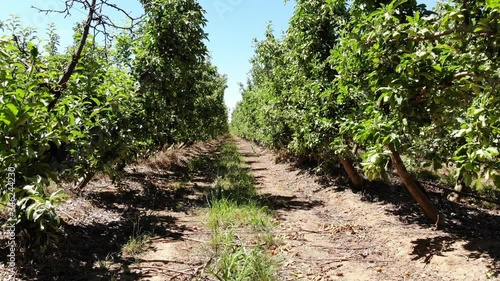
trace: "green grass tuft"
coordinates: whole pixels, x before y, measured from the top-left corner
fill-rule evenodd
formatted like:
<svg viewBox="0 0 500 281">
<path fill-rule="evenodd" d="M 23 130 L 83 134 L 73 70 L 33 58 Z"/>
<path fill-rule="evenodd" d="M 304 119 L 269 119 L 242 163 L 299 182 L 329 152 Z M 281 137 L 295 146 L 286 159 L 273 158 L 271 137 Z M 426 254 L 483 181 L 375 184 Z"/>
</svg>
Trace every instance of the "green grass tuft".
<svg viewBox="0 0 500 281">
<path fill-rule="evenodd" d="M 213 185 L 213 190 L 206 196 L 209 206 L 207 223 L 212 233 L 211 244 L 215 256 L 213 264 L 209 268 L 209 273 L 219 280 L 258 280 L 269 281 L 278 280 L 278 269 L 279 263 L 270 249 L 275 249 L 280 242 L 272 235 L 273 221 L 271 214 L 266 207 L 260 205 L 253 178 L 246 169 L 242 167 L 242 161 L 235 144 L 230 142 L 223 147 L 217 166 L 218 176 Z"/>
</svg>

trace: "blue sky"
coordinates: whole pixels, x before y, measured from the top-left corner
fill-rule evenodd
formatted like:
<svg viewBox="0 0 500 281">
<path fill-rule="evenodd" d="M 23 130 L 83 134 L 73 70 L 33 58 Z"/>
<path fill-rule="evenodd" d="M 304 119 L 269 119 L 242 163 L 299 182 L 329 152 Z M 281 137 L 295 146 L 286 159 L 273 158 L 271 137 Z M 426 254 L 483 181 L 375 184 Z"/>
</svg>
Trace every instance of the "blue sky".
<svg viewBox="0 0 500 281">
<path fill-rule="evenodd" d="M 285 30 L 294 8 L 294 4 L 292 0 L 285 4 L 283 0 L 199 0 L 206 12 L 207 24 L 206 31 L 209 35 L 208 47 L 211 53 L 213 63 L 218 67 L 220 72 L 228 76 L 228 88 L 225 94 L 225 102 L 229 108 L 233 108 L 237 101 L 241 99 L 238 83 L 247 81 L 247 74 L 251 67 L 249 61 L 253 54 L 252 39 L 262 39 L 267 23 L 271 21 L 278 36 Z M 44 9 L 64 9 L 64 0 L 0 0 L 2 4 L 0 11 L 0 19 L 4 20 L 11 14 L 20 15 L 23 25 L 40 28 L 39 34 L 43 35 L 45 27 L 52 22 L 56 24 L 58 33 L 62 36 L 62 45 L 66 46 L 72 41 L 72 27 L 75 22 L 85 18 L 85 11 L 73 10 L 71 18 L 54 13 L 46 15 L 42 14 L 31 8 L 33 6 Z M 113 0 L 112 3 L 116 3 L 125 10 L 130 12 L 135 16 L 140 16 L 142 9 L 138 0 Z M 432 6 L 436 0 L 426 0 L 421 2 Z M 119 17 L 118 13 L 114 13 L 114 18 Z"/>
</svg>

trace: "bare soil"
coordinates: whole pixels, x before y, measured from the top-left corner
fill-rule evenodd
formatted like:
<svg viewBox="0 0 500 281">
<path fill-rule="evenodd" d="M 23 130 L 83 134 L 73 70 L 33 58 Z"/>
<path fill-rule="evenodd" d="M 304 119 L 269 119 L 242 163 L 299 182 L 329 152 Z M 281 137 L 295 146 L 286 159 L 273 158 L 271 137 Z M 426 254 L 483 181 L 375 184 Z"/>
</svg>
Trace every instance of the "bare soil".
<svg viewBox="0 0 500 281">
<path fill-rule="evenodd" d="M 62 219 L 62 238 L 60 244 L 48 253 L 40 254 L 38 249 L 30 249 L 17 255 L 19 268 L 17 280 L 60 280 L 64 281 L 91 280 L 186 280 L 196 275 L 205 259 L 202 250 L 193 251 L 193 244 L 201 244 L 189 239 L 188 235 L 201 239 L 208 235 L 201 231 L 202 223 L 198 214 L 199 209 L 207 204 L 204 195 L 216 175 L 213 164 L 219 149 L 226 139 L 222 139 L 180 147 L 172 147 L 136 164 L 126 167 L 120 181 L 114 183 L 107 177 L 95 177 L 83 191 L 79 192 L 73 189 L 74 184 L 65 184 L 65 192 L 71 195 L 71 199 L 56 208 Z M 152 242 L 145 253 L 135 256 L 123 254 L 123 247 L 135 233 L 147 233 L 152 235 Z M 7 255 L 7 248 L 0 250 L 2 257 Z M 2 280 L 3 265 L 0 269 L 0 280 Z"/>
<path fill-rule="evenodd" d="M 430 189 L 428 194 L 448 219 L 448 225 L 437 229 L 425 216 L 401 184 L 371 183 L 362 190 L 353 190 L 337 176 L 317 176 L 307 167 L 299 167 L 293 163 L 277 163 L 278 155 L 245 140 L 235 139 L 246 164 L 255 179 L 262 204 L 267 206 L 275 215 L 278 225 L 274 232 L 284 243 L 273 252 L 281 262 L 280 280 L 468 280 L 500 280 L 500 215 L 498 211 L 482 210 L 472 206 L 446 201 L 446 195 Z M 120 182 L 113 184 L 108 178 L 96 178 L 82 194 L 74 196 L 58 209 L 64 221 L 62 243 L 50 255 L 20 254 L 20 280 L 214 280 L 203 272 L 210 261 L 208 246 L 210 235 L 205 225 L 205 195 L 217 175 L 213 165 L 224 139 L 167 150 L 149 159 L 127 167 Z M 123 246 L 138 228 L 152 235 L 151 243 L 144 253 L 134 257 L 123 254 Z M 106 268 L 99 268 L 98 261 L 110 260 Z"/>
<path fill-rule="evenodd" d="M 402 186 L 372 183 L 365 190 L 356 191 L 336 182 L 334 177 L 318 177 L 289 163 L 275 163 L 276 155 L 247 141 L 238 140 L 238 145 L 258 184 L 259 191 L 271 207 L 275 209 L 280 221 L 280 231 L 285 245 L 280 248 L 284 262 L 282 273 L 283 280 L 470 280 L 498 280 L 500 272 L 500 218 L 497 212 L 480 210 L 439 199 L 446 196 L 430 191 L 428 192 L 449 220 L 449 226 L 439 230 L 428 220 Z"/>
</svg>

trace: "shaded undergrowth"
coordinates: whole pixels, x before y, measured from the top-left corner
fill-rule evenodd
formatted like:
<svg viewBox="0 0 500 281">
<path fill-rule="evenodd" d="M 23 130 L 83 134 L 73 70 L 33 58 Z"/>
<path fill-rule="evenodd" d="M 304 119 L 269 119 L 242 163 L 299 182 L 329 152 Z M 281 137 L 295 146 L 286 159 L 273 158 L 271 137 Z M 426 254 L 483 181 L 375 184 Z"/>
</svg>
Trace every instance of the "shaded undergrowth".
<svg viewBox="0 0 500 281">
<path fill-rule="evenodd" d="M 137 255 L 147 250 L 150 245 L 150 237 L 159 237 L 174 240 L 181 240 L 185 231 L 194 231 L 172 216 L 165 215 L 163 211 L 186 212 L 193 208 L 206 206 L 206 186 L 215 180 L 218 155 L 225 140 L 224 138 L 201 145 L 185 148 L 177 154 L 183 155 L 183 160 L 173 162 L 169 159 L 159 159 L 160 165 L 152 166 L 145 161 L 125 169 L 120 182 L 113 185 L 109 179 L 95 179 L 81 196 L 74 195 L 61 211 L 66 221 L 61 227 L 62 235 L 60 243 L 44 253 L 29 249 L 25 252 L 18 253 L 17 260 L 18 269 L 17 280 L 139 280 L 145 277 L 138 273 L 130 272 L 129 267 L 137 262 Z M 0 255 L 7 256 L 6 249 L 0 249 Z"/>
</svg>

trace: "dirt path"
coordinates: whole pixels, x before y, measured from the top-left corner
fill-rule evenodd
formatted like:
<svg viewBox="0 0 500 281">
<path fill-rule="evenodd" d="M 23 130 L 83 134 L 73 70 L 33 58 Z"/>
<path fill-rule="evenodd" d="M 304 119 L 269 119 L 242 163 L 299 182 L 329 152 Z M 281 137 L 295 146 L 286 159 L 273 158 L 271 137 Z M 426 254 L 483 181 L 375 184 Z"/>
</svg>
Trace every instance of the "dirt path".
<svg viewBox="0 0 500 281">
<path fill-rule="evenodd" d="M 284 242 L 273 253 L 281 262 L 280 280 L 448 280 L 453 281 L 500 280 L 500 215 L 444 201 L 439 203 L 439 208 L 445 211 L 452 225 L 445 230 L 435 230 L 401 186 L 371 185 L 362 192 L 355 193 L 334 181 L 321 179 L 289 164 L 275 164 L 276 155 L 247 141 L 235 139 L 246 164 L 256 180 L 260 203 L 273 210 L 279 226 L 272 232 Z M 208 245 L 211 235 L 206 226 L 206 194 L 217 176 L 217 158 L 225 138 L 170 151 L 163 152 L 146 161 L 127 167 L 120 183 L 115 185 L 107 178 L 95 179 L 84 194 L 72 197 L 66 204 L 58 206 L 64 221 L 64 239 L 53 254 L 39 258 L 26 256 L 20 280 L 130 280 L 165 281 L 214 280 L 209 274 L 203 272 L 210 260 L 211 252 Z M 144 252 L 135 257 L 123 253 L 134 232 L 152 233 L 152 241 Z"/>
<path fill-rule="evenodd" d="M 168 180 L 159 185 L 171 192 L 178 191 L 178 195 L 173 198 L 163 198 L 171 201 L 167 203 L 168 208 L 161 208 L 150 215 L 155 219 L 156 232 L 147 251 L 139 255 L 129 267 L 130 274 L 122 274 L 122 280 L 169 281 L 207 280 L 203 272 L 210 260 L 210 254 L 208 250 L 208 241 L 210 241 L 210 233 L 205 226 L 206 213 L 204 213 L 206 202 L 205 193 L 210 189 L 216 174 L 214 163 L 216 162 L 218 152 L 225 140 L 221 139 L 199 148 L 190 155 L 186 155 L 186 151 L 181 151 L 176 155 L 184 157 L 188 156 L 183 165 L 185 176 L 173 186 Z M 167 165 L 167 169 L 158 171 L 161 174 L 167 172 L 178 174 L 178 171 L 172 171 L 171 165 Z"/>
<path fill-rule="evenodd" d="M 277 235 L 281 235 L 284 245 L 280 249 L 283 257 L 282 280 L 468 280 L 497 280 L 500 271 L 499 260 L 500 247 L 498 236 L 492 233 L 493 240 L 480 237 L 464 238 L 460 231 L 436 231 L 432 225 L 421 226 L 415 222 L 422 218 L 410 198 L 406 198 L 403 206 L 390 203 L 385 200 L 374 200 L 367 202 L 373 195 L 342 190 L 338 186 L 318 183 L 318 178 L 293 168 L 290 164 L 275 164 L 275 155 L 244 140 L 236 140 L 240 150 L 258 183 L 259 192 L 276 212 L 281 224 Z M 402 189 L 389 190 L 395 194 L 406 193 Z M 402 212 L 405 208 L 412 212 Z M 405 219 L 413 223 L 404 223 Z M 498 223 L 498 216 L 493 223 Z M 484 227 L 491 227 L 491 222 Z"/>
</svg>

